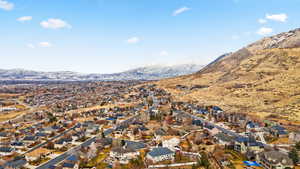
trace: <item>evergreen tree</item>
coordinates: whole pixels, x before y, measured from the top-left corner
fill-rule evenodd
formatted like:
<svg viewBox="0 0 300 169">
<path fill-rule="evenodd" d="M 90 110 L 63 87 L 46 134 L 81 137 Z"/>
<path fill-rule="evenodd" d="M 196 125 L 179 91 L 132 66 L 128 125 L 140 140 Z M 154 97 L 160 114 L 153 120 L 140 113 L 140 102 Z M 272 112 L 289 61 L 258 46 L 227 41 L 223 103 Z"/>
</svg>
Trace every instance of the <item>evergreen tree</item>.
<svg viewBox="0 0 300 169">
<path fill-rule="evenodd" d="M 297 164 L 299 160 L 299 158 L 298 153 L 296 148 L 293 148 L 289 153 L 289 157 L 291 158 L 295 165 L 296 164 Z"/>
<path fill-rule="evenodd" d="M 300 151 L 300 141 L 295 144 L 295 148 L 299 151 Z"/>
</svg>

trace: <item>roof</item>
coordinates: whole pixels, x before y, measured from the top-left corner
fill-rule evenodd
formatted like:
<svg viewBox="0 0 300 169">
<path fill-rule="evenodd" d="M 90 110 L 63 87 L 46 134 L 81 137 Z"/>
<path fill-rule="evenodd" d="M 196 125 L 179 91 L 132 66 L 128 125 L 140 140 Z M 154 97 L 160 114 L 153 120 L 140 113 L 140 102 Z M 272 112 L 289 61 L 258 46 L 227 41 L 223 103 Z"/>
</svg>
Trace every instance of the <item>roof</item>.
<svg viewBox="0 0 300 169">
<path fill-rule="evenodd" d="M 15 142 L 11 143 L 11 146 L 23 146 L 25 144 L 22 142 Z"/>
<path fill-rule="evenodd" d="M 4 168 L 8 167 L 13 168 L 20 168 L 26 164 L 28 162 L 23 158 L 21 159 L 10 161 L 6 163 L 5 162 Z"/>
<path fill-rule="evenodd" d="M 28 135 L 30 136 L 25 136 L 23 140 L 28 141 L 34 141 L 38 138 L 35 136 L 34 136 Z"/>
<path fill-rule="evenodd" d="M 136 151 L 130 148 L 129 148 L 118 147 L 114 148 L 110 151 L 122 154 L 133 152 L 134 152 Z"/>
<path fill-rule="evenodd" d="M 271 151 L 267 152 L 263 152 L 259 155 L 271 164 L 276 164 L 280 163 L 284 165 L 293 165 L 293 161 L 288 157 L 288 155 L 279 151 Z"/>
<path fill-rule="evenodd" d="M 249 141 L 249 139 L 245 137 L 237 137 L 236 136 L 235 141 L 242 143 L 243 141 L 245 143 Z"/>
<path fill-rule="evenodd" d="M 13 151 L 14 149 L 10 147 L 0 147 L 0 152 L 4 152 L 8 153 Z"/>
<path fill-rule="evenodd" d="M 74 163 L 70 163 L 65 162 L 65 164 L 64 162 L 62 166 L 64 167 L 62 168 L 74 168 L 75 164 Z"/>
<path fill-rule="evenodd" d="M 6 132 L 0 132 L 0 136 L 3 137 L 7 137 L 8 135 L 8 133 Z"/>
<path fill-rule="evenodd" d="M 26 154 L 26 156 L 33 157 L 41 157 L 39 156 L 44 155 L 50 152 L 50 150 L 43 148 L 40 148 L 36 149 L 33 151 Z"/>
<path fill-rule="evenodd" d="M 278 133 L 280 135 L 287 135 L 288 133 L 284 130 L 279 130 Z"/>
<path fill-rule="evenodd" d="M 42 132 L 38 132 L 38 134 L 37 132 L 35 136 L 40 137 L 46 137 L 47 135 L 47 134 Z"/>
<path fill-rule="evenodd" d="M 250 121 L 248 123 L 247 121 L 247 126 L 250 128 L 255 128 L 260 126 L 256 123 L 251 121 Z"/>
<path fill-rule="evenodd" d="M 55 169 L 57 167 L 53 165 L 52 165 L 47 168 L 49 169 Z"/>
<path fill-rule="evenodd" d="M 101 144 L 103 145 L 101 146 L 111 145 L 112 143 L 112 138 L 102 138 L 96 141 Z"/>
<path fill-rule="evenodd" d="M 165 147 L 159 147 L 161 148 L 156 148 L 152 149 L 152 152 L 151 150 L 148 154 L 153 157 L 161 156 L 163 155 L 174 154 L 174 152 L 169 149 Z"/>
<path fill-rule="evenodd" d="M 70 156 L 65 160 L 70 161 L 74 161 L 75 162 L 79 160 L 78 156 L 76 155 L 72 155 Z"/>
<path fill-rule="evenodd" d="M 276 125 L 272 127 L 272 129 L 280 131 L 281 130 L 287 130 L 285 128 L 279 125 Z"/>
<path fill-rule="evenodd" d="M 233 140 L 233 138 L 221 132 L 217 134 L 216 133 L 215 137 L 220 140 L 227 142 L 229 142 Z"/>
<path fill-rule="evenodd" d="M 146 147 L 146 144 L 142 143 L 143 142 L 139 142 L 129 141 L 125 140 L 125 144 L 127 148 L 133 149 L 136 150 L 142 149 Z"/>
<path fill-rule="evenodd" d="M 160 136 L 166 135 L 166 132 L 161 128 L 160 128 L 156 130 L 155 133 L 157 135 L 162 135 Z"/>
</svg>

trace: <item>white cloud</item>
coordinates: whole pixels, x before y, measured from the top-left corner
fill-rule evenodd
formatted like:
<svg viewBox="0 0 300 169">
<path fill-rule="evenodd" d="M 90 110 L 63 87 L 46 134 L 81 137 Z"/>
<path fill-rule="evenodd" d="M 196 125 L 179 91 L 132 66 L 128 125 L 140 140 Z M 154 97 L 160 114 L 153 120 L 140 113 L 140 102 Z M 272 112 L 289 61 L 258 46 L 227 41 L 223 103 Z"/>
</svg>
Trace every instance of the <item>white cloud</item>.
<svg viewBox="0 0 300 169">
<path fill-rule="evenodd" d="M 28 44 L 27 45 L 28 48 L 33 48 L 31 49 L 35 48 L 35 45 L 34 45 L 30 43 Z"/>
<path fill-rule="evenodd" d="M 136 37 L 131 37 L 133 38 L 129 38 L 127 41 L 127 43 L 134 44 L 138 43 L 139 41 L 140 43 L 140 38 Z"/>
<path fill-rule="evenodd" d="M 180 8 L 176 10 L 173 12 L 173 16 L 176 16 L 182 13 L 190 10 L 191 9 L 187 7 L 184 7 Z"/>
<path fill-rule="evenodd" d="M 264 36 L 269 34 L 273 32 L 273 29 L 271 28 L 265 27 L 260 28 L 257 32 L 257 34 Z"/>
<path fill-rule="evenodd" d="M 41 47 L 51 47 L 53 45 L 49 42 L 40 42 L 38 45 Z"/>
<path fill-rule="evenodd" d="M 260 24 L 264 24 L 268 22 L 267 21 L 266 19 L 258 19 L 258 21 Z"/>
<path fill-rule="evenodd" d="M 7 10 L 8 11 L 13 9 L 14 8 L 14 4 L 5 0 L 0 0 L 0 8 L 4 10 Z"/>
<path fill-rule="evenodd" d="M 240 39 L 240 36 L 236 35 L 233 35 L 231 38 L 234 40 L 236 40 Z"/>
<path fill-rule="evenodd" d="M 281 14 L 275 14 L 269 15 L 271 14 L 266 14 L 266 19 L 267 19 L 280 22 L 285 22 L 286 21 L 288 17 L 287 14 L 283 13 Z"/>
<path fill-rule="evenodd" d="M 170 54 L 166 51 L 161 51 L 160 54 L 160 56 L 168 56 Z"/>
<path fill-rule="evenodd" d="M 17 21 L 22 22 L 24 22 L 32 20 L 32 16 L 24 16 L 19 18 L 18 17 Z"/>
<path fill-rule="evenodd" d="M 43 21 L 39 24 L 43 27 L 49 29 L 54 29 L 69 28 L 69 29 L 73 27 L 65 21 L 64 21 L 60 19 L 51 18 L 46 21 Z"/>
</svg>

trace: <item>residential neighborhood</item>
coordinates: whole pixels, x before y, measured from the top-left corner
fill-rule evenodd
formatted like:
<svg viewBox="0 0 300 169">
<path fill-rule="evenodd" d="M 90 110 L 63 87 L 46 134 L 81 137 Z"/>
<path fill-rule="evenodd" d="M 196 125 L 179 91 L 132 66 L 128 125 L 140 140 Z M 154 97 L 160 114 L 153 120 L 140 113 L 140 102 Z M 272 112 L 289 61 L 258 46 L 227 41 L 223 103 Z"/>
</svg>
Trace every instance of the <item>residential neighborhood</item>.
<svg viewBox="0 0 300 169">
<path fill-rule="evenodd" d="M 22 95 L 24 106 L 45 107 L 13 119 L 1 123 L 0 134 L 1 143 L 0 150 L 0 167 L 5 168 L 51 169 L 56 168 L 173 168 L 249 168 L 257 167 L 271 169 L 280 169 L 293 168 L 299 164 L 300 143 L 299 136 L 299 126 L 292 126 L 284 125 L 274 121 L 265 121 L 248 116 L 242 113 L 227 112 L 216 105 L 202 105 L 195 103 L 174 101 L 170 93 L 153 85 L 142 84 L 138 85 L 134 82 L 126 84 L 115 84 L 99 87 L 95 84 L 83 84 L 89 91 L 100 90 L 98 102 L 90 102 L 89 98 L 93 100 L 99 95 L 80 94 L 82 99 L 81 103 L 64 88 L 70 87 L 76 91 L 77 84 L 65 84 L 60 87 L 52 89 L 52 85 L 44 85 L 35 89 L 25 86 L 18 90 L 20 95 L 26 90 L 26 96 Z M 72 103 L 76 105 L 66 109 L 63 105 Z M 31 92 L 42 91 L 32 97 Z M 3 88 L 7 93 L 11 88 Z M 47 90 L 56 90 L 48 94 Z M 20 97 L 14 96 L 13 101 Z M 84 105 L 80 110 L 78 105 Z M 65 91 L 63 93 L 57 92 L 61 90 Z M 21 100 L 15 104 L 21 104 Z M 82 93 L 88 92 L 83 89 Z M 57 104 L 61 105 L 59 110 Z"/>
</svg>

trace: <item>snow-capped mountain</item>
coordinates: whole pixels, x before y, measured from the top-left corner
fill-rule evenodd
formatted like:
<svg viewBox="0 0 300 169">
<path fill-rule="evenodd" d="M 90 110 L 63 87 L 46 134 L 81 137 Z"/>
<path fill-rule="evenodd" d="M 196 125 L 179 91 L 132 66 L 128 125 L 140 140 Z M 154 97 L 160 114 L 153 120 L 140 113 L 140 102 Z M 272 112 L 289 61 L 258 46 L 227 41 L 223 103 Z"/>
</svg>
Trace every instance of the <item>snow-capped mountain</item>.
<svg viewBox="0 0 300 169">
<path fill-rule="evenodd" d="M 53 72 L 45 72 L 35 71 L 20 69 L 11 69 L 7 70 L 3 69 L 0 69 L 0 80 L 28 80 L 35 81 L 33 80 L 44 81 L 86 81 L 90 80 L 92 81 L 99 80 L 97 81 L 106 80 L 158 80 L 164 78 L 174 77 L 177 76 L 190 74 L 198 71 L 204 66 L 193 64 L 181 64 L 183 65 L 165 66 L 161 66 L 159 65 L 142 67 L 118 73 L 108 74 L 83 74 L 69 71 Z"/>
</svg>

